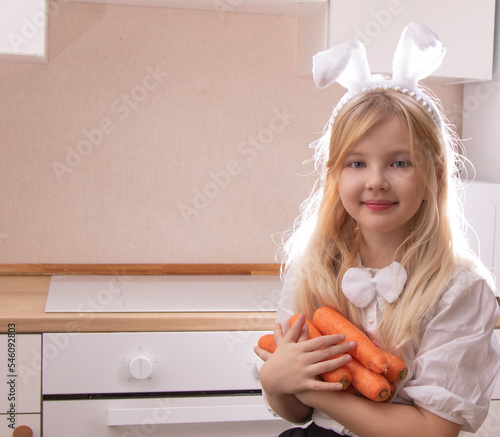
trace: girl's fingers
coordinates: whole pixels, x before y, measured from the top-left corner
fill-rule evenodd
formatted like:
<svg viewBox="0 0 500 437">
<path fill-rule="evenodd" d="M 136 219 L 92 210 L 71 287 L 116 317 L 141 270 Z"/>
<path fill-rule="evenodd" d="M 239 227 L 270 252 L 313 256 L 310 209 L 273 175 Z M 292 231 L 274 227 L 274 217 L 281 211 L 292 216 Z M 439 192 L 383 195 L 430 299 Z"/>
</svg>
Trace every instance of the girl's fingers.
<svg viewBox="0 0 500 437">
<path fill-rule="evenodd" d="M 312 380 L 310 384 L 308 385 L 310 385 L 309 389 L 319 391 L 317 390 L 328 391 L 340 391 L 344 390 L 343 384 L 339 383 L 327 382 L 319 380 Z"/>
<path fill-rule="evenodd" d="M 281 325 L 278 323 L 277 322 L 274 326 L 274 331 L 273 331 L 275 343 L 276 343 L 276 346 L 279 346 L 282 342 L 284 337 Z"/>
<path fill-rule="evenodd" d="M 315 375 L 320 375 L 324 373 L 329 372 L 342 366 L 350 362 L 353 358 L 347 353 L 339 356 L 315 363 L 315 364 L 311 365 L 311 372 Z"/>
<path fill-rule="evenodd" d="M 305 319 L 306 321 L 304 314 L 300 314 L 297 320 L 296 321 L 290 328 L 285 336 L 285 338 L 291 342 L 298 342 L 301 335 L 302 335 L 304 326 L 306 324 Z"/>
<path fill-rule="evenodd" d="M 344 389 L 342 384 L 340 383 L 326 382 L 319 379 L 315 379 L 310 381 L 307 385 L 306 390 L 319 391 L 343 391 Z M 296 395 L 301 401 L 301 393 L 297 393 Z M 302 401 L 305 403 L 307 402 Z"/>
<path fill-rule="evenodd" d="M 266 351 L 261 348 L 257 346 L 255 348 L 254 346 L 254 351 L 258 357 L 262 359 L 265 363 L 271 355 L 271 353 L 267 351 Z"/>
<path fill-rule="evenodd" d="M 351 348 L 349 344 L 341 343 L 345 340 L 345 336 L 342 334 L 336 334 L 332 335 L 325 335 L 309 340 L 305 346 L 306 347 L 305 351 L 311 351 L 320 350 L 331 346 L 336 345 L 340 346 L 340 344 L 344 345 L 349 349 Z"/>
<path fill-rule="evenodd" d="M 308 340 L 309 336 L 309 328 L 307 324 L 308 323 L 305 323 L 300 333 L 298 340 L 298 342 L 302 342 Z"/>
</svg>

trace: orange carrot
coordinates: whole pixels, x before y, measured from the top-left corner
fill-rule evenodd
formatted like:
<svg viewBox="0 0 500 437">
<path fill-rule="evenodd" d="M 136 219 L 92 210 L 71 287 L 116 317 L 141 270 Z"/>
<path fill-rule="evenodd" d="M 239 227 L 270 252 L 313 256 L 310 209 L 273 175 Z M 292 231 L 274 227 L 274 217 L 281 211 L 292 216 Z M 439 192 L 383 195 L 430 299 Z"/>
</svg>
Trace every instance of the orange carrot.
<svg viewBox="0 0 500 437">
<path fill-rule="evenodd" d="M 274 340 L 274 335 L 272 334 L 266 334 L 259 338 L 258 342 L 258 346 L 262 349 L 272 353 L 276 350 L 277 347 Z"/>
<path fill-rule="evenodd" d="M 308 338 L 311 339 L 319 337 L 323 335 L 310 320 L 306 318 L 306 322 L 308 326 L 309 330 L 309 333 Z M 299 314 L 294 314 L 290 319 L 290 326 L 291 326 L 295 323 L 299 316 Z"/>
<path fill-rule="evenodd" d="M 384 375 L 389 382 L 397 382 L 402 380 L 406 378 L 408 371 L 407 367 L 404 361 L 398 357 L 386 351 L 383 351 L 388 361 L 388 367 L 387 371 Z"/>
<path fill-rule="evenodd" d="M 358 396 L 359 394 L 359 393 L 355 387 L 351 384 L 350 384 L 348 388 L 344 390 L 348 393 Z"/>
<path fill-rule="evenodd" d="M 385 379 L 383 375 L 374 372 L 368 369 L 355 359 L 353 358 L 346 366 L 352 374 L 352 385 L 363 395 L 369 399 L 376 401 L 384 401 L 390 396 L 391 390 L 390 383 Z"/>
<path fill-rule="evenodd" d="M 377 373 L 383 373 L 387 371 L 388 366 L 388 362 L 384 353 L 358 328 L 338 312 L 331 308 L 325 307 L 320 307 L 315 312 L 313 318 L 313 322 L 320 332 L 326 335 L 337 334 L 343 334 L 345 337 L 345 341 L 355 341 L 356 348 L 348 352 L 366 367 L 371 370 Z"/>
<path fill-rule="evenodd" d="M 340 382 L 342 385 L 344 390 L 350 386 L 352 382 L 352 377 L 351 373 L 348 368 L 344 364 L 344 366 L 339 367 L 330 371 L 322 373 L 321 376 L 322 379 L 327 382 Z"/>
<path fill-rule="evenodd" d="M 332 370 L 321 374 L 322 379 L 327 382 L 340 382 L 342 385 L 344 390 L 351 385 L 352 378 L 350 372 L 345 365 L 340 367 Z M 309 329 L 308 334 L 308 338 L 311 339 L 319 337 L 323 335 L 314 325 L 310 320 L 306 318 L 306 322 Z M 297 313 L 290 318 L 290 327 L 294 324 L 299 316 Z M 338 358 L 344 354 L 340 354 L 332 358 Z"/>
</svg>

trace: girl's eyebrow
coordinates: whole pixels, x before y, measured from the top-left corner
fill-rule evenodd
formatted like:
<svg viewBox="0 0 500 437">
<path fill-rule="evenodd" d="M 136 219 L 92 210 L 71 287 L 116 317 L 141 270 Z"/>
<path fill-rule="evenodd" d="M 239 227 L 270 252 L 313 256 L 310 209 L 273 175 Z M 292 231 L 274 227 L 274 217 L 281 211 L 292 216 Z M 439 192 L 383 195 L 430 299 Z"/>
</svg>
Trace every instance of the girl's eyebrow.
<svg viewBox="0 0 500 437">
<path fill-rule="evenodd" d="M 406 149 L 399 149 L 385 153 L 385 155 L 390 156 L 395 156 L 400 155 L 411 156 L 411 151 Z M 369 151 L 364 152 L 362 151 L 357 151 L 353 150 L 355 151 L 350 151 L 345 154 L 345 158 L 352 157 L 363 156 L 370 155 Z"/>
</svg>

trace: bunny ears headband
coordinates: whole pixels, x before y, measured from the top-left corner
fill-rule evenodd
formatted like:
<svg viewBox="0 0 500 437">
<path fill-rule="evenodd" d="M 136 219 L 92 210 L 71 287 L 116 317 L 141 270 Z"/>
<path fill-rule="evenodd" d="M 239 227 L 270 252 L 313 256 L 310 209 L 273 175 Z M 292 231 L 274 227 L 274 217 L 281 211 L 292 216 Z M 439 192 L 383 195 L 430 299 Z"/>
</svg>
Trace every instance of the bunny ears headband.
<svg viewBox="0 0 500 437">
<path fill-rule="evenodd" d="M 348 90 L 333 111 L 332 122 L 345 104 L 359 94 L 373 89 L 392 90 L 408 95 L 413 98 L 425 108 L 440 127 L 442 123 L 439 113 L 433 101 L 418 85 L 418 81 L 425 78 L 431 74 L 440 66 L 445 53 L 445 47 L 434 32 L 418 22 L 412 21 L 404 28 L 394 55 L 392 78 L 371 74 L 367 60 L 365 47 L 358 40 L 349 40 L 322 52 L 317 53 L 313 58 L 313 77 L 317 88 L 326 88 L 336 81 Z"/>
</svg>

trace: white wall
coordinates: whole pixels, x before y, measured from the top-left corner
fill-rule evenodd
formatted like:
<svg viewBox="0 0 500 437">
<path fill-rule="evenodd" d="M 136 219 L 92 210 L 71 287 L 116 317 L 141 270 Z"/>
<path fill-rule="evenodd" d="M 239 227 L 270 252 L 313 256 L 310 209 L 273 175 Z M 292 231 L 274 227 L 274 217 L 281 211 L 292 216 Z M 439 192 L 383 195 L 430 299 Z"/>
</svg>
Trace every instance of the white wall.
<svg viewBox="0 0 500 437">
<path fill-rule="evenodd" d="M 319 137 L 332 109 L 345 91 L 338 85 L 325 90 L 316 89 L 311 77 L 297 77 L 297 17 L 201 11 L 50 1 L 48 62 L 44 64 L 0 62 L 0 263 L 217 263 L 274 262 L 277 248 L 271 237 L 290 228 L 313 184 L 312 164 L 302 164 L 313 156 L 309 144 Z M 432 88 L 446 109 L 461 106 L 463 86 L 435 84 Z M 462 113 L 455 114 L 459 126 Z"/>
</svg>

